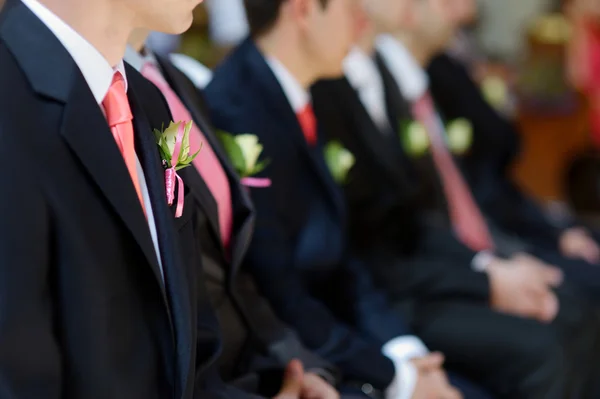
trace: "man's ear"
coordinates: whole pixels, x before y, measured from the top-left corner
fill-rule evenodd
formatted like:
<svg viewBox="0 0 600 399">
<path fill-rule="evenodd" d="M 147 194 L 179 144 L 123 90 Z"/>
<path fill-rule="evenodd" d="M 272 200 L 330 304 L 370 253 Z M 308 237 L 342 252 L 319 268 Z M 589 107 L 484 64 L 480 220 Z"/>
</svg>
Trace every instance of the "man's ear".
<svg viewBox="0 0 600 399">
<path fill-rule="evenodd" d="M 287 11 L 291 12 L 292 17 L 298 24 L 302 26 L 306 26 L 308 21 L 314 13 L 318 11 L 317 7 L 320 7 L 319 0 L 287 0 L 287 2 L 284 2 L 284 8 L 288 8 Z"/>
</svg>

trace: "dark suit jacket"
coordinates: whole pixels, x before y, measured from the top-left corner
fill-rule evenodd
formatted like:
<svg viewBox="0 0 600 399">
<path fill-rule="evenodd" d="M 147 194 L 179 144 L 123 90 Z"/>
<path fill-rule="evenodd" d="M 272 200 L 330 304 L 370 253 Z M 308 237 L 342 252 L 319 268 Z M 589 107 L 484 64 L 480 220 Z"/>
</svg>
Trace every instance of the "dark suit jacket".
<svg viewBox="0 0 600 399">
<path fill-rule="evenodd" d="M 505 119 L 491 107 L 483 97 L 479 88 L 463 65 L 446 54 L 442 54 L 433 60 L 428 69 L 431 92 L 439 109 L 445 118 L 452 119 L 461 117 L 470 120 L 474 128 L 474 141 L 470 152 L 460 159 L 465 176 L 472 188 L 474 195 L 487 216 L 491 218 L 495 224 L 504 230 L 515 234 L 534 245 L 540 245 L 556 251 L 559 237 L 565 226 L 557 226 L 551 222 L 540 206 L 511 181 L 509 166 L 519 150 L 519 135 L 514 125 Z"/>
<path fill-rule="evenodd" d="M 134 116 L 137 150 L 146 177 L 158 232 L 162 272 L 153 246 L 148 225 L 123 160 L 102 113 L 76 64 L 53 34 L 20 1 L 10 0 L 0 15 L 0 123 L 2 170 L 0 174 L 7 190 L 0 200 L 1 227 L 0 253 L 0 396 L 15 398 L 215 398 L 226 390 L 215 377 L 213 365 L 220 346 L 215 319 L 206 297 L 197 288 L 195 252 L 182 252 L 177 241 L 185 242 L 194 238 L 187 222 L 194 217 L 193 207 L 186 207 L 183 217 L 175 221 L 165 201 L 164 175 L 152 131 L 171 119 L 159 92 L 132 69 L 127 67 L 130 102 Z"/>
<path fill-rule="evenodd" d="M 252 197 L 257 210 L 256 231 L 247 256 L 247 266 L 253 273 L 260 288 L 281 318 L 295 328 L 306 345 L 341 368 L 347 377 L 369 382 L 377 388 L 385 388 L 391 381 L 394 372 L 391 362 L 380 354 L 381 343 L 405 332 L 403 324 L 388 312 L 386 302 L 373 288 L 367 270 L 349 251 L 346 240 L 346 211 L 342 194 L 331 178 L 321 152 L 323 142 L 313 149 L 307 146 L 297 119 L 278 82 L 254 43 L 248 38 L 216 70 L 212 81 L 205 91 L 213 122 L 217 128 L 236 134 L 249 132 L 257 135 L 264 146 L 264 158 L 271 162 L 262 174 L 272 180 L 272 187 L 252 190 Z"/>
<path fill-rule="evenodd" d="M 394 299 L 446 297 L 487 300 L 489 295 L 489 285 L 486 275 L 472 271 L 470 264 L 472 257 L 471 252 L 455 239 L 448 228 L 438 229 L 434 235 L 421 221 L 421 180 L 417 178 L 414 167 L 403 152 L 398 133 L 391 129 L 383 131 L 375 124 L 364 107 L 357 92 L 345 78 L 318 82 L 312 89 L 313 100 L 317 118 L 330 138 L 339 140 L 354 155 L 356 160 L 344 188 L 349 205 L 354 242 L 369 259 L 376 259 L 370 265 L 376 279 Z M 392 99 L 395 106 L 409 118 L 406 106 L 401 99 Z M 462 256 L 447 256 L 450 250 Z M 440 246 L 447 247 L 448 251 L 439 251 Z"/>
<path fill-rule="evenodd" d="M 221 375 L 227 381 L 233 381 L 239 386 L 271 396 L 270 388 L 279 389 L 277 385 L 268 387 L 268 380 L 281 382 L 286 364 L 294 358 L 302 361 L 306 369 L 325 373 L 329 378 L 337 374 L 334 366 L 307 350 L 293 331 L 280 321 L 265 298 L 258 291 L 252 275 L 241 267 L 251 241 L 254 228 L 255 212 L 247 192 L 241 185 L 231 164 L 207 121 L 204 99 L 191 81 L 167 60 L 159 57 L 158 61 L 165 77 L 193 115 L 194 121 L 206 137 L 207 143 L 213 149 L 228 177 L 231 190 L 234 227 L 229 251 L 223 247 L 219 227 L 217 203 L 199 173 L 190 167 L 188 182 L 195 197 L 193 202 L 197 205 L 197 239 L 195 244 L 200 248 L 208 293 L 214 305 L 221 325 L 224 345 L 219 361 Z M 259 381 L 258 374 L 267 377 Z M 331 379 L 331 383 L 335 385 L 337 380 Z"/>
</svg>

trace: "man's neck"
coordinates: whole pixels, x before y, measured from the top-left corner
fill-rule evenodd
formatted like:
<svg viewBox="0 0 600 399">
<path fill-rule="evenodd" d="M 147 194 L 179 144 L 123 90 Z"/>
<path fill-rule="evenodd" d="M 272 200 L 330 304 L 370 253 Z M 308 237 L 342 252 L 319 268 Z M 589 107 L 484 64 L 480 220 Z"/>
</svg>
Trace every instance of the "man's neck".
<svg viewBox="0 0 600 399">
<path fill-rule="evenodd" d="M 112 66 L 117 65 L 123 57 L 129 36 L 133 30 L 134 15 L 125 7 L 117 7 L 118 2 L 111 2 L 95 0 L 87 0 L 83 1 L 77 0 L 66 1 L 62 0 L 37 0 L 55 14 L 96 48 Z"/>
<path fill-rule="evenodd" d="M 374 53 L 375 47 L 375 40 L 377 36 L 377 32 L 372 29 L 368 29 L 360 38 L 356 44 L 358 48 L 360 48 L 364 53 L 370 55 Z"/>
<path fill-rule="evenodd" d="M 273 31 L 255 40 L 257 45 L 265 57 L 272 57 L 278 60 L 296 79 L 304 89 L 308 90 L 312 84 L 318 80 L 319 76 L 311 67 L 312 63 L 305 55 L 298 44 L 297 40 L 283 40 L 284 35 L 280 35 Z"/>
<path fill-rule="evenodd" d="M 402 43 L 411 54 L 417 62 L 421 67 L 426 68 L 429 63 L 434 57 L 434 52 L 429 50 L 428 46 L 418 40 L 414 37 L 410 35 L 402 33 L 398 33 L 393 36 Z"/>
<path fill-rule="evenodd" d="M 146 50 L 145 48 L 145 44 L 150 32 L 144 29 L 137 29 L 132 32 L 129 38 L 128 44 L 136 51 L 141 54 L 144 54 Z"/>
</svg>

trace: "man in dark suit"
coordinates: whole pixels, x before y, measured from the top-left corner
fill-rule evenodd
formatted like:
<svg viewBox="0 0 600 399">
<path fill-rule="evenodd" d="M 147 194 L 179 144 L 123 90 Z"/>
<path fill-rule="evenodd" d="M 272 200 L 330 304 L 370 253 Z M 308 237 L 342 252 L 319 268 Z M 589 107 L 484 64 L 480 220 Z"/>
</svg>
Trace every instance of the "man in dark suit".
<svg viewBox="0 0 600 399">
<path fill-rule="evenodd" d="M 560 266 L 568 278 L 587 288 L 590 295 L 596 299 L 600 298 L 600 251 L 597 244 L 589 233 L 583 228 L 573 223 L 559 224 L 551 220 L 541 206 L 531 198 L 510 179 L 510 166 L 518 153 L 519 137 L 516 127 L 495 111 L 483 97 L 479 88 L 469 75 L 465 67 L 458 61 L 445 54 L 440 54 L 432 60 L 428 68 L 428 75 L 431 81 L 431 91 L 438 107 L 445 117 L 450 119 L 465 118 L 471 122 L 473 129 L 473 143 L 470 151 L 459 159 L 466 177 L 480 206 L 493 222 L 504 230 L 513 234 L 525 243 L 530 252 L 549 262 Z"/>
<path fill-rule="evenodd" d="M 152 130 L 169 124 L 171 117 L 157 89 L 121 61 L 129 32 L 139 25 L 179 33 L 190 25 L 195 2 L 183 1 L 66 1 L 9 0 L 0 15 L 0 126 L 3 165 L 2 176 L 7 191 L 0 201 L 0 225 L 4 233 L 0 246 L 0 396 L 15 398 L 237 398 L 237 391 L 221 385 L 213 364 L 220 348 L 217 323 L 207 298 L 197 286 L 196 252 L 182 252 L 178 243 L 195 239 L 188 223 L 195 214 L 192 207 L 184 207 L 183 215 L 176 220 L 166 201 L 163 169 Z"/>
<path fill-rule="evenodd" d="M 341 380 L 337 368 L 306 349 L 294 332 L 279 320 L 266 300 L 260 295 L 250 274 L 241 265 L 252 237 L 255 216 L 253 206 L 232 165 L 205 117 L 206 112 L 203 98 L 192 82 L 166 59 L 155 55 L 142 47 L 148 35 L 147 31 L 138 31 L 131 36 L 125 59 L 159 88 L 164 95 L 175 118 L 194 119 L 197 128 L 190 132 L 200 139 L 191 143 L 202 143 L 201 152 L 194 165 L 199 173 L 188 173 L 188 183 L 194 196 L 188 206 L 196 205 L 198 210 L 195 228 L 197 240 L 190 243 L 200 248 L 208 295 L 216 310 L 223 337 L 223 349 L 218 361 L 220 373 L 223 379 L 247 391 L 270 397 L 286 384 L 283 377 L 286 366 L 294 359 L 300 360 L 307 371 L 302 380 L 301 398 L 334 399 L 339 396 L 330 384 L 337 385 Z M 217 187 L 209 178 L 219 173 L 219 169 L 223 172 L 224 184 Z M 230 210 L 229 227 L 223 225 L 223 208 Z M 229 231 L 229 238 L 223 235 L 223 231 Z M 216 162 L 207 165 L 211 159 Z"/>
<path fill-rule="evenodd" d="M 366 3 L 370 25 L 344 63 L 345 78 L 322 81 L 314 86 L 312 92 L 317 117 L 331 139 L 339 140 L 354 156 L 356 161 L 349 173 L 344 189 L 349 203 L 354 244 L 367 259 L 377 282 L 384 287 L 400 312 L 429 346 L 442 350 L 447 356 L 447 362 L 467 374 L 479 376 L 491 392 L 502 397 L 563 397 L 562 388 L 548 392 L 549 382 L 569 369 L 554 360 L 543 345 L 536 352 L 534 343 L 544 340 L 560 352 L 561 342 L 556 339 L 554 329 L 544 323 L 555 318 L 556 310 L 548 311 L 544 306 L 544 298 L 555 299 L 548 286 L 538 275 L 538 267 L 518 258 L 508 261 L 493 258 L 485 270 L 475 270 L 472 259 L 478 257 L 458 240 L 448 228 L 429 229 L 421 219 L 423 198 L 418 196 L 419 181 L 410 172 L 410 161 L 402 151 L 400 138 L 388 121 L 385 98 L 391 76 L 381 76 L 380 69 L 386 71 L 381 59 L 374 50 L 375 36 L 403 25 L 396 17 L 397 3 L 374 0 Z M 575 337 L 574 332 L 581 324 L 565 320 L 583 311 L 560 309 L 564 312 L 555 323 Z M 545 381 L 540 379 L 533 386 L 527 381 L 545 369 Z M 410 26 L 412 20 L 408 17 L 405 25 Z M 405 118 L 411 118 L 407 106 Z M 522 317 L 539 318 L 540 322 Z"/>
<path fill-rule="evenodd" d="M 436 389 L 442 397 L 453 397 L 454 393 L 445 384 L 445 378 L 437 365 L 424 367 L 423 363 L 437 362 L 416 337 L 408 337 L 400 320 L 391 314 L 383 297 L 373 289 L 368 272 L 359 260 L 352 255 L 345 236 L 345 203 L 323 158 L 324 143 L 311 110 L 307 87 L 319 77 L 341 73 L 341 62 L 353 40 L 351 32 L 356 2 L 343 0 L 291 0 L 274 2 L 249 0 L 246 5 L 253 38 L 242 43 L 215 72 L 213 80 L 205 91 L 213 122 L 217 128 L 236 134 L 245 133 L 256 134 L 264 147 L 264 158 L 270 163 L 262 174 L 272 180 L 271 187 L 251 190 L 257 213 L 256 231 L 249 250 L 246 265 L 252 272 L 260 288 L 281 318 L 295 328 L 306 345 L 337 365 L 345 375 L 370 392 L 374 389 L 389 398 L 421 396 L 429 389 Z M 391 360 L 381 354 L 382 348 Z"/>
</svg>

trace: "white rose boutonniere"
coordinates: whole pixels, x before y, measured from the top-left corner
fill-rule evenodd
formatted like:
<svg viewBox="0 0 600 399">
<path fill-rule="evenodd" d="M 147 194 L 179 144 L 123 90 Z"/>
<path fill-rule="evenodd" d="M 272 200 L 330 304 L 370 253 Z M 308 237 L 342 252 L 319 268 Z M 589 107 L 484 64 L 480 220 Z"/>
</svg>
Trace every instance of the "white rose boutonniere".
<svg viewBox="0 0 600 399">
<path fill-rule="evenodd" d="M 403 121 L 400 125 L 400 137 L 403 148 L 408 154 L 415 157 L 419 157 L 423 155 L 428 151 L 430 144 L 430 140 L 426 128 L 422 123 L 415 121 Z"/>
<path fill-rule="evenodd" d="M 260 178 L 252 177 L 264 170 L 270 161 L 266 160 L 260 162 L 259 159 L 263 151 L 263 147 L 259 142 L 257 135 L 247 134 L 234 135 L 221 131 L 217 134 L 228 156 L 240 178 L 242 184 L 248 187 L 267 187 L 271 185 L 271 180 L 267 178 Z"/>
<path fill-rule="evenodd" d="M 346 183 L 348 174 L 350 170 L 354 165 L 355 161 L 354 155 L 349 151 L 337 140 L 332 140 L 324 147 L 324 155 L 326 163 L 333 178 L 338 184 L 342 184 Z"/>
<path fill-rule="evenodd" d="M 412 157 L 420 157 L 429 151 L 431 143 L 426 127 L 422 123 L 415 121 L 403 121 L 400 125 L 400 138 L 404 151 Z M 463 155 L 470 149 L 473 139 L 473 128 L 471 122 L 464 118 L 459 118 L 449 122 L 445 127 L 446 140 L 449 150 L 456 155 Z"/>
<path fill-rule="evenodd" d="M 460 155 L 465 154 L 471 147 L 473 139 L 473 128 L 471 122 L 464 118 L 459 118 L 452 121 L 446 126 L 446 130 L 448 141 L 448 147 L 453 154 Z"/>
</svg>

